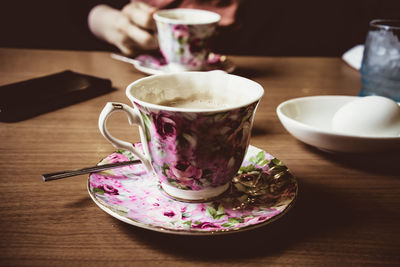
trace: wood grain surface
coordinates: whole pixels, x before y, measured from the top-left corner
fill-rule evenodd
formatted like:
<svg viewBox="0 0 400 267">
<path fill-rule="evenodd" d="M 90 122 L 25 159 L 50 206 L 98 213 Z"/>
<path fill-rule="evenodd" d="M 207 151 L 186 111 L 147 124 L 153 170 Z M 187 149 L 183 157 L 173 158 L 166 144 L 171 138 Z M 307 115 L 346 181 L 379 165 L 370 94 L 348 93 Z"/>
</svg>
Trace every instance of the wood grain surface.
<svg viewBox="0 0 400 267">
<path fill-rule="evenodd" d="M 236 74 L 255 80 L 263 86 L 266 92 L 257 111 L 252 135 L 251 144 L 267 151 L 283 161 L 299 181 L 299 195 L 294 208 L 279 220 L 258 229 L 229 235 L 201 237 L 172 235 L 149 231 L 123 223 L 103 212 L 91 200 L 86 189 L 87 175 L 45 183 L 41 179 L 42 173 L 92 166 L 115 149 L 99 133 L 97 123 L 99 113 L 107 101 L 129 102 L 125 95 L 125 88 L 129 83 L 145 76 L 128 64 L 115 61 L 106 52 L 92 52 L 16 49 L 0 48 L 0 85 L 36 77 L 68 69 L 78 72 L 111 79 L 115 91 L 111 93 L 24 121 L 15 123 L 0 123 L 0 266 L 101 266 L 105 265 L 116 266 L 206 266 L 287 265 L 305 266 L 388 265 L 399 266 L 400 260 L 400 153 L 361 155 L 328 154 L 298 141 L 288 134 L 278 120 L 275 110 L 279 103 L 290 98 L 313 95 L 357 95 L 361 85 L 359 72 L 350 68 L 338 58 L 307 58 L 231 57 L 237 66 Z M 109 122 L 114 135 L 126 140 L 140 141 L 136 128 L 128 126 L 126 116 L 116 113 Z"/>
</svg>

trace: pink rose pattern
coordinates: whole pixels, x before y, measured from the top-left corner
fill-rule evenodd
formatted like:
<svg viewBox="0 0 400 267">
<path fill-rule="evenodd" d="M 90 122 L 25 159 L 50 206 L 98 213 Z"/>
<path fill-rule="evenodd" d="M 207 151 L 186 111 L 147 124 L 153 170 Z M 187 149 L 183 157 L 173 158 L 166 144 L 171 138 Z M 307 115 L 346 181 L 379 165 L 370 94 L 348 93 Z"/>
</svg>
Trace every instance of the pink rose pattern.
<svg viewBox="0 0 400 267">
<path fill-rule="evenodd" d="M 142 115 L 146 130 L 147 141 L 153 166 L 161 181 L 177 188 L 187 190 L 199 190 L 209 187 L 217 187 L 225 184 L 231 180 L 240 167 L 249 143 L 253 116 L 257 103 L 253 103 L 245 107 L 229 111 L 214 113 L 194 113 L 172 112 L 146 108 L 135 103 Z"/>
<path fill-rule="evenodd" d="M 144 54 L 137 56 L 135 59 L 139 61 L 141 65 L 147 67 L 155 69 L 161 69 L 162 67 L 166 65 L 165 59 L 159 55 L 155 55 Z"/>
<path fill-rule="evenodd" d="M 202 234 L 219 233 L 242 230 L 266 224 L 273 218 L 283 214 L 293 205 L 297 192 L 297 183 L 295 179 L 281 162 L 267 153 L 254 147 L 250 146 L 244 162 L 232 184 L 229 191 L 214 201 L 202 203 L 190 203 L 173 200 L 160 189 L 158 179 L 146 173 L 142 164 L 129 166 L 98 173 L 92 173 L 89 178 L 89 191 L 97 204 L 126 219 L 134 225 L 155 230 L 177 233 L 186 232 Z M 101 163 L 125 161 L 134 157 L 129 152 L 120 150 L 106 157 Z M 258 180 L 261 175 L 265 181 L 261 187 L 262 194 L 257 193 L 253 195 L 245 188 L 248 181 Z M 257 189 L 259 185 L 251 186 L 251 190 Z M 135 144 L 134 145 L 140 149 L 140 144 Z"/>
<path fill-rule="evenodd" d="M 223 70 L 230 73 L 235 69 L 235 65 L 231 61 L 227 60 L 226 56 L 221 55 L 213 53 L 209 53 L 206 60 L 206 65 L 201 69 L 205 71 L 218 70 Z M 151 68 L 151 69 L 163 71 L 165 66 L 167 65 L 166 59 L 161 55 L 154 55 L 144 54 L 134 58 L 139 61 L 141 65 L 147 68 Z"/>
<path fill-rule="evenodd" d="M 216 26 L 215 24 L 199 25 L 185 25 L 165 24 L 164 27 L 169 29 L 164 30 L 165 33 L 159 33 L 160 43 L 169 43 L 166 45 L 161 45 L 161 51 L 165 58 L 166 62 L 172 62 L 182 64 L 197 69 L 205 66 L 209 53 L 208 44 L 209 40 L 213 33 Z M 171 35 L 164 34 L 171 31 Z"/>
</svg>

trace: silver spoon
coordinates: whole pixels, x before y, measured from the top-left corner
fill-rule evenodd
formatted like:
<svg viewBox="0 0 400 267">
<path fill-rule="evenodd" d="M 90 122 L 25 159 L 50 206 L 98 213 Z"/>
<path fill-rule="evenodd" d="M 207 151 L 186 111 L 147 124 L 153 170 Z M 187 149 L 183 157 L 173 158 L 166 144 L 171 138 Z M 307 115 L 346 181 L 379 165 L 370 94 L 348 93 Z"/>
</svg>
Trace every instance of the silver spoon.
<svg viewBox="0 0 400 267">
<path fill-rule="evenodd" d="M 78 175 L 90 173 L 97 172 L 110 169 L 115 168 L 131 165 L 141 163 L 141 161 L 139 160 L 134 160 L 132 161 L 120 162 L 108 164 L 99 165 L 75 170 L 68 170 L 57 172 L 44 174 L 43 173 L 42 178 L 44 182 L 60 179 Z"/>
<path fill-rule="evenodd" d="M 141 65 L 141 62 L 138 60 L 124 56 L 123 56 L 116 54 L 112 53 L 111 56 L 112 58 L 120 61 L 129 63 L 135 65 Z"/>
</svg>

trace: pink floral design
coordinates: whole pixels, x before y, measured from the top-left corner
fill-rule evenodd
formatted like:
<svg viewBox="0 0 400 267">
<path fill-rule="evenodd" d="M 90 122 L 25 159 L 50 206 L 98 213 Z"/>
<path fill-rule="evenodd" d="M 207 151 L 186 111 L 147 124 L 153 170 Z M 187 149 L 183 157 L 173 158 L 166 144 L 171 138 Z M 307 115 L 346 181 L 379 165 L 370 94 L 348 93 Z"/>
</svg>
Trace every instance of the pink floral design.
<svg viewBox="0 0 400 267">
<path fill-rule="evenodd" d="M 120 162 L 129 161 L 128 155 L 127 157 L 126 155 L 119 153 L 114 153 L 110 155 L 108 159 L 109 159 L 110 162 Z"/>
<path fill-rule="evenodd" d="M 197 229 L 201 229 L 214 228 L 218 228 L 219 226 L 214 224 L 210 222 L 200 222 L 202 223 L 192 225 L 192 228 Z"/>
<path fill-rule="evenodd" d="M 205 42 L 199 38 L 194 38 L 190 40 L 189 45 L 189 49 L 191 53 L 195 54 L 197 53 L 201 53 L 205 48 Z"/>
<path fill-rule="evenodd" d="M 253 117 L 257 101 L 245 107 L 229 111 L 209 113 L 194 113 L 168 112 L 155 109 L 150 109 L 137 105 L 146 124 L 146 131 L 150 133 L 148 137 L 148 143 L 151 160 L 157 174 L 163 182 L 180 189 L 191 190 L 200 190 L 210 186 L 217 187 L 225 184 L 232 179 L 240 166 L 250 139 L 250 134 Z"/>
<path fill-rule="evenodd" d="M 144 54 L 136 57 L 135 59 L 139 61 L 142 66 L 150 67 L 151 68 L 158 69 L 163 66 L 167 64 L 167 63 L 163 57 L 160 56 L 162 55 L 148 55 Z"/>
<path fill-rule="evenodd" d="M 157 178 L 144 172 L 139 175 L 133 175 L 133 170 L 128 167 L 113 169 L 108 173 L 91 173 L 89 180 L 89 191 L 96 203 L 109 211 L 110 214 L 119 218 L 123 217 L 129 220 L 134 225 L 159 231 L 177 233 L 183 232 L 192 233 L 201 233 L 205 234 L 243 230 L 252 227 L 268 223 L 270 219 L 283 214 L 292 205 L 297 193 L 297 181 L 288 173 L 277 179 L 273 178 L 274 170 L 282 171 L 287 169 L 281 162 L 265 152 L 254 147 L 250 146 L 244 162 L 237 177 L 245 174 L 257 177 L 262 174 L 268 174 L 268 181 L 271 189 L 264 190 L 262 195 L 251 196 L 234 181 L 230 191 L 212 202 L 194 203 L 175 201 L 162 192 L 159 187 Z M 114 177 L 113 172 L 123 168 L 129 177 L 122 178 L 118 175 Z M 113 153 L 102 161 L 104 162 L 115 162 L 120 158 Z M 135 166 L 144 170 L 144 166 L 140 164 Z M 130 153 L 121 150 L 119 153 Z M 196 170 L 191 174 L 196 175 Z M 134 146 L 139 147 L 140 143 Z"/>
<path fill-rule="evenodd" d="M 188 38 L 190 34 L 190 31 L 188 26 L 184 25 L 173 25 L 172 28 L 173 35 L 175 39 L 179 39 L 182 40 L 184 38 Z"/>
<path fill-rule="evenodd" d="M 169 170 L 170 177 L 177 178 L 177 179 L 182 178 L 189 178 L 200 179 L 202 176 L 202 170 L 194 167 L 195 166 L 190 165 L 190 163 L 180 163 L 175 166 L 171 166 Z"/>
<path fill-rule="evenodd" d="M 171 137 L 175 137 L 177 132 L 177 125 L 175 121 L 173 119 L 173 114 L 168 114 L 165 112 L 160 112 L 157 114 L 152 114 L 153 116 L 152 120 L 153 119 L 155 126 L 155 128 L 160 137 L 164 139 L 167 139 Z"/>
<path fill-rule="evenodd" d="M 103 185 L 102 189 L 106 192 L 104 193 L 107 193 L 111 195 L 118 195 L 118 189 L 117 189 L 110 185 Z"/>
<path fill-rule="evenodd" d="M 161 52 L 165 59 L 165 62 L 181 64 L 185 66 L 189 69 L 202 69 L 207 67 L 207 59 L 210 52 L 208 46 L 209 40 L 213 33 L 217 24 L 182 25 L 170 24 L 165 23 L 163 26 L 163 31 L 159 32 L 159 40 Z"/>
</svg>

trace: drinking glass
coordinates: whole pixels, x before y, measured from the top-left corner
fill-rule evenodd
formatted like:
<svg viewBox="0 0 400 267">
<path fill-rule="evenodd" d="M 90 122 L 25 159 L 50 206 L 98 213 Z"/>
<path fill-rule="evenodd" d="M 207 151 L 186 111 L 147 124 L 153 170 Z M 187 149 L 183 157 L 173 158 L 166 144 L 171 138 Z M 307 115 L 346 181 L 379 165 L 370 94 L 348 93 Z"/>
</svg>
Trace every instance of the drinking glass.
<svg viewBox="0 0 400 267">
<path fill-rule="evenodd" d="M 398 102 L 400 101 L 400 20 L 388 20 L 380 19 L 371 21 L 369 31 L 366 38 L 363 59 L 361 67 L 362 83 L 362 87 L 359 96 L 378 95 L 388 97 Z"/>
</svg>

